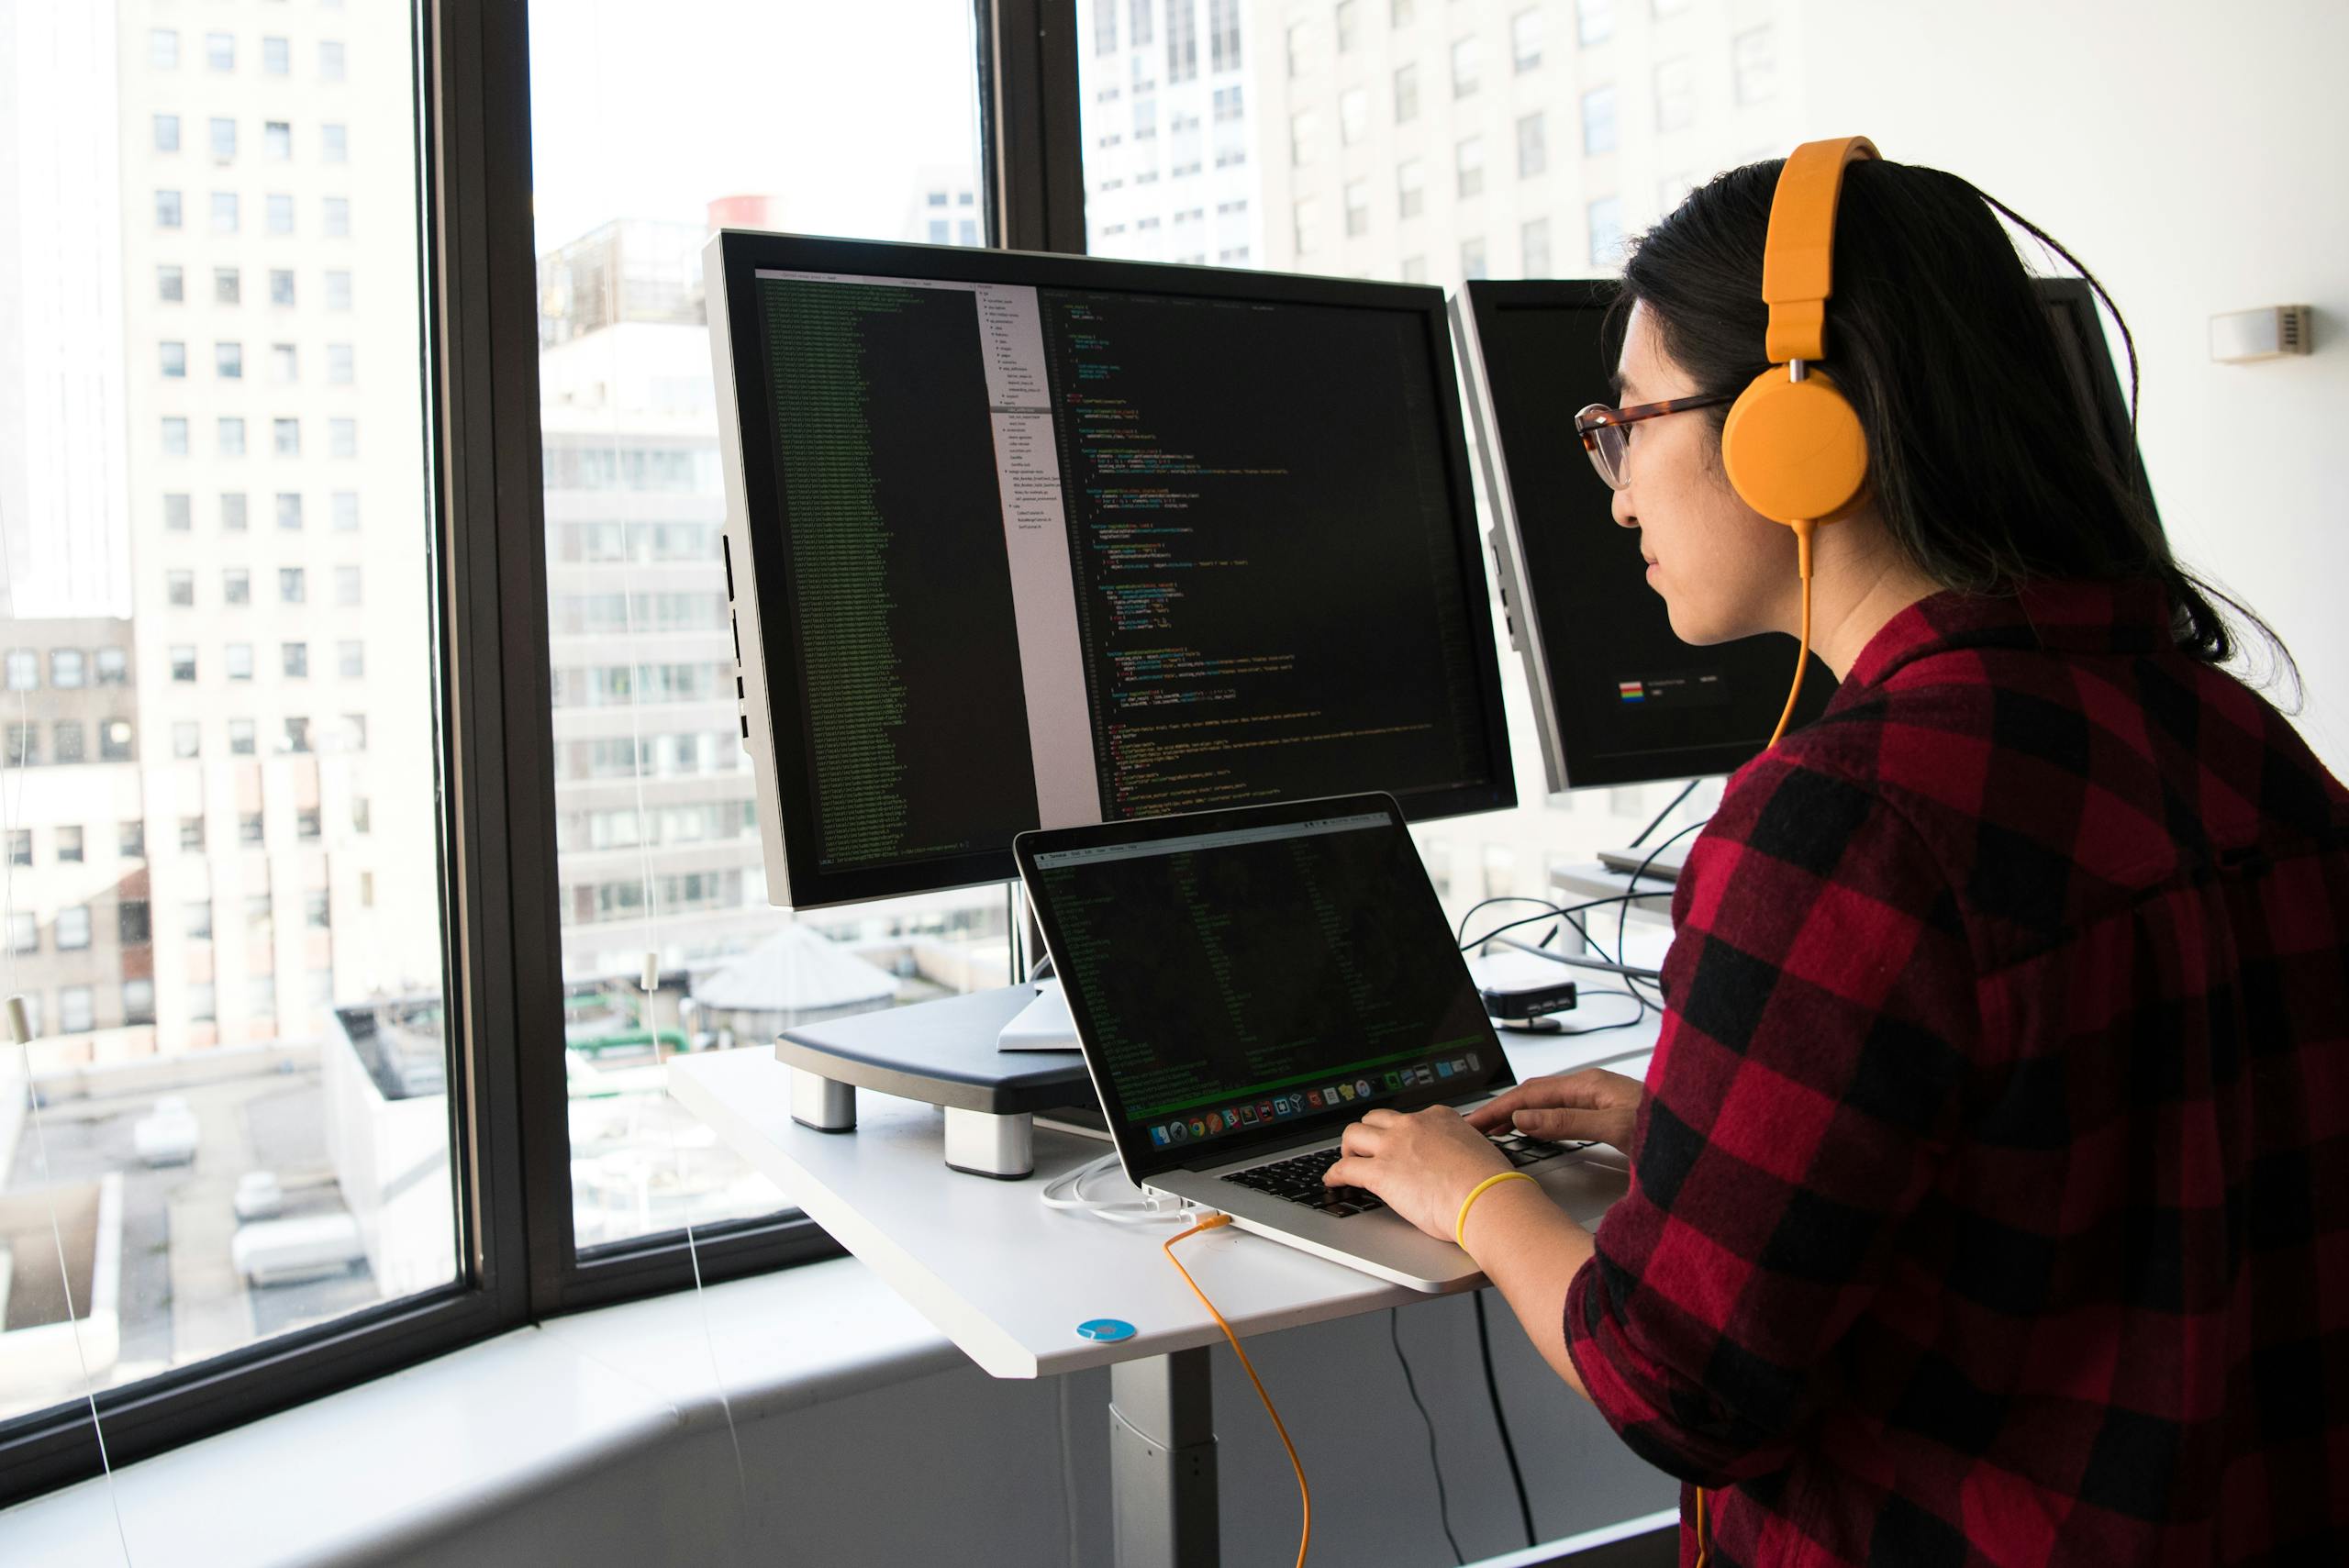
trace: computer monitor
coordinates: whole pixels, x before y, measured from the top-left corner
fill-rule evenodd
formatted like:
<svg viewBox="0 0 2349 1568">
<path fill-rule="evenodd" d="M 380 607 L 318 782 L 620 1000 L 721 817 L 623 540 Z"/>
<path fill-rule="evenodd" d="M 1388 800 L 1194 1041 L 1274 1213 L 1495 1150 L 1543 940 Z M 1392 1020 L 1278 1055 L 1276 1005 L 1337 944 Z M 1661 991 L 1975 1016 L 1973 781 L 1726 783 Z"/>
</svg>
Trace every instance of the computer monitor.
<svg viewBox="0 0 2349 1568">
<path fill-rule="evenodd" d="M 1706 648 L 1685 644 L 1673 633 L 1664 601 L 1647 585 L 1637 541 L 1611 523 L 1611 496 L 1569 429 L 1580 407 L 1603 399 L 1620 351 L 1620 323 L 1607 319 L 1620 285 L 1611 280 L 1470 281 L 1452 305 L 1491 517 L 1491 536 L 1510 640 L 1525 661 L 1548 784 L 1552 790 L 1682 779 L 1730 773 L 1763 750 L 1783 708 L 1798 651 L 1794 639 L 1776 632 Z M 2143 478 L 2130 434 L 2128 413 L 2087 284 L 2074 278 L 2040 282 L 2095 428 Z M 1793 723 L 1815 718 L 1836 687 L 1832 675 L 1812 657 Z"/>
<path fill-rule="evenodd" d="M 802 908 L 1011 878 L 1016 833 L 1218 806 L 1383 789 L 1414 819 L 1508 806 L 1515 800 L 1450 341 L 1438 289 L 1072 257 L 722 231 L 705 253 L 728 504 L 725 535 L 743 740 L 752 760 L 771 899 Z"/>
</svg>

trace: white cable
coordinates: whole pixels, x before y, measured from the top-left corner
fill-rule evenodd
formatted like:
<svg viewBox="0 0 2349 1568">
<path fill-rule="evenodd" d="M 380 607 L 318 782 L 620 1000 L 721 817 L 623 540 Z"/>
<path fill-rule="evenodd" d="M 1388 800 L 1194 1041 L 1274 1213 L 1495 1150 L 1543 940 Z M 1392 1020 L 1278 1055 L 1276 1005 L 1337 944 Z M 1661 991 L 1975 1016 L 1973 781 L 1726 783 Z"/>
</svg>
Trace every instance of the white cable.
<svg viewBox="0 0 2349 1568">
<path fill-rule="evenodd" d="M 1083 1190 L 1085 1182 L 1119 1166 L 1119 1156 L 1114 1151 L 1047 1181 L 1038 1193 L 1039 1201 L 1048 1208 L 1087 1215 L 1111 1223 L 1137 1224 L 1186 1218 L 1184 1199 L 1144 1190 L 1138 1199 L 1086 1198 Z"/>
</svg>

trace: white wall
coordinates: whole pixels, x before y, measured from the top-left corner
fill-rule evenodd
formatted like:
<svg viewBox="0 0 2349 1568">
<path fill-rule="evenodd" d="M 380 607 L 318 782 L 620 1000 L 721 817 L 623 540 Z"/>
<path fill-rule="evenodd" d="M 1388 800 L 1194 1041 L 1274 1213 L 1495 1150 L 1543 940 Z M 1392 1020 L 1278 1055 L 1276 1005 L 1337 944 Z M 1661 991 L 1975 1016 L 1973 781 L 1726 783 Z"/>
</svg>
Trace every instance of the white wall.
<svg viewBox="0 0 2349 1568">
<path fill-rule="evenodd" d="M 1799 95 L 1803 137 L 1867 133 L 1889 158 L 1946 168 L 1998 196 L 2065 243 L 2112 292 L 2138 342 L 2143 379 L 2140 439 L 2156 502 L 2179 557 L 2258 610 L 2297 656 L 2310 693 L 2299 728 L 2335 774 L 2349 774 L 2349 619 L 2338 608 L 2349 565 L 2343 495 L 2349 485 L 2349 9 L 2336 0 L 2244 0 L 2221 7 L 2193 0 L 1987 0 L 1963 6 L 1916 0 L 1801 0 L 1784 54 Z M 2208 359 L 2207 317 L 2218 312 L 2283 303 L 2316 306 L 2315 355 L 2232 367 Z"/>
</svg>

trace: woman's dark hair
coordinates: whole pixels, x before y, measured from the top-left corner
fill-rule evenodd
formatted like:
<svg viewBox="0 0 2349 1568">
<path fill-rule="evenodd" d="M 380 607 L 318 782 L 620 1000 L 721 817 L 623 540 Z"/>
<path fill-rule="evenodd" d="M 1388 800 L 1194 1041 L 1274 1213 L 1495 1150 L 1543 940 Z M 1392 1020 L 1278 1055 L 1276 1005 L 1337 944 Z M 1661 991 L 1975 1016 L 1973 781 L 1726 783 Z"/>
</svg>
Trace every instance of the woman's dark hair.
<svg viewBox="0 0 2349 1568">
<path fill-rule="evenodd" d="M 1922 573 L 1946 589 L 2009 595 L 2026 583 L 2052 578 L 2157 579 L 2169 594 L 2180 650 L 2214 665 L 2238 651 L 2221 603 L 2258 633 L 2297 685 L 2288 651 L 2255 614 L 2178 565 L 2152 508 L 2133 453 L 2138 369 L 2132 338 L 2099 283 L 2045 232 L 1955 174 L 1871 159 L 1848 169 L 1834 232 L 1834 295 L 1829 306 L 1826 368 L 1856 409 L 1867 437 L 1876 506 L 1896 545 Z M 1782 162 L 1773 159 L 1726 172 L 1698 189 L 1633 246 L 1616 310 L 1647 305 L 1667 353 L 1707 392 L 1737 392 L 1770 366 L 1763 351 L 1768 313 L 1760 293 L 1767 223 Z M 2073 264 L 2120 324 L 2130 368 L 2131 450 L 2115 455 L 2103 437 L 2031 276 L 1993 208 Z"/>
</svg>

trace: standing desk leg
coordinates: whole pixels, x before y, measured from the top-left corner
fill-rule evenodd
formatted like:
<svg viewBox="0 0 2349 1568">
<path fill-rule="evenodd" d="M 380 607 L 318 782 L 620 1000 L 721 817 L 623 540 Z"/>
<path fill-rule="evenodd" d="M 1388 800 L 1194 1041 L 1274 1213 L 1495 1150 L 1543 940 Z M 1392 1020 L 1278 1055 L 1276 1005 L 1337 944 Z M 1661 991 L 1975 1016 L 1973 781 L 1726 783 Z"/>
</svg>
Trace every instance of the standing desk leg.
<svg viewBox="0 0 2349 1568">
<path fill-rule="evenodd" d="M 1116 1568 L 1218 1568 L 1219 1559 L 1218 1496 L 1209 1352 L 1201 1348 L 1112 1364 L 1110 1368 L 1113 1518 Z"/>
</svg>

